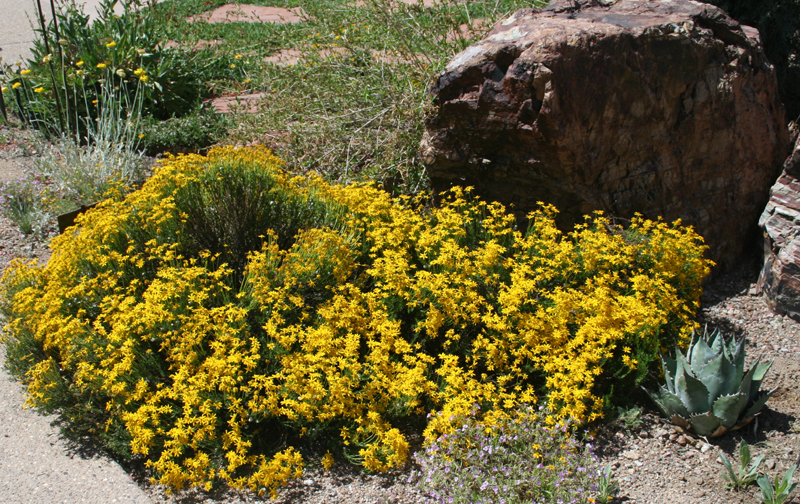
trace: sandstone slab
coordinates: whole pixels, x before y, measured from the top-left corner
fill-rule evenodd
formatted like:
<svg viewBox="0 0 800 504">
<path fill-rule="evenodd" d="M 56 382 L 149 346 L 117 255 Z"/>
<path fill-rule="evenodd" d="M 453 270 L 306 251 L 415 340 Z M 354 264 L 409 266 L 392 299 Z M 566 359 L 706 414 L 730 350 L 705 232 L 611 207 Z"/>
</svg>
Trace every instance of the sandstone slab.
<svg viewBox="0 0 800 504">
<path fill-rule="evenodd" d="M 757 30 L 738 24 L 717 7 L 688 0 L 555 0 L 545 10 L 523 9 L 497 24 L 488 35 L 453 58 L 431 89 L 435 106 L 419 150 L 437 192 L 455 185 L 474 186 L 480 196 L 512 205 L 521 218 L 541 202 L 552 203 L 561 211 L 559 224 L 567 228 L 598 208 L 614 216 L 629 217 L 638 212 L 650 218 L 680 219 L 696 228 L 711 248 L 710 257 L 726 270 L 757 237 L 757 221 L 791 145 L 773 69 L 766 59 Z"/>
<path fill-rule="evenodd" d="M 268 22 L 282 24 L 298 23 L 303 21 L 305 15 L 301 9 L 290 9 L 278 7 L 272 7 L 249 5 L 245 5 L 225 4 L 211 11 L 195 16 L 189 17 L 188 22 L 195 22 L 199 20 L 203 20 L 209 23 L 240 22 Z"/>
</svg>

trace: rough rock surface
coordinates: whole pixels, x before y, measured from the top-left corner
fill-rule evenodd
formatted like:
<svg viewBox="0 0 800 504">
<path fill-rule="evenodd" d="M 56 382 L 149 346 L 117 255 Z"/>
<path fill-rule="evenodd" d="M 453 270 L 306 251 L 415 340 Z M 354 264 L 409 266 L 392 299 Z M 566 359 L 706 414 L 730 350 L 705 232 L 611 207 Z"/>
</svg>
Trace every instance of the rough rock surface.
<svg viewBox="0 0 800 504">
<path fill-rule="evenodd" d="M 561 226 L 568 227 L 596 208 L 616 216 L 631 217 L 636 211 L 650 218 L 661 216 L 670 221 L 680 218 L 703 235 L 721 269 L 728 269 L 757 236 L 757 221 L 791 145 L 772 67 L 765 58 L 757 30 L 737 23 L 714 6 L 688 0 L 555 0 L 544 10 L 524 9 L 496 25 L 485 39 L 465 49 L 450 62 L 432 89 L 436 111 L 427 122 L 420 150 L 437 192 L 454 185 L 473 185 L 480 196 L 512 205 L 521 217 L 542 201 L 554 204 L 561 212 Z"/>
<path fill-rule="evenodd" d="M 770 199 L 759 221 L 759 225 L 764 231 L 764 263 L 758 282 L 758 290 L 764 293 L 768 304 L 774 311 L 800 320 L 800 137 L 797 138 L 792 155 L 786 160 L 783 172 L 770 191 Z"/>
</svg>

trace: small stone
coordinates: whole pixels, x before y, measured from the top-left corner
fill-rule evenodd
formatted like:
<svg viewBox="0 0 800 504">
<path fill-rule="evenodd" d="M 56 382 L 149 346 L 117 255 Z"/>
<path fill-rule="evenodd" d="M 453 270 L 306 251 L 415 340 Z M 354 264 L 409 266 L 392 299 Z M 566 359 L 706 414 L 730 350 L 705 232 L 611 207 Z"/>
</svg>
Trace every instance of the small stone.
<svg viewBox="0 0 800 504">
<path fill-rule="evenodd" d="M 643 430 L 639 432 L 639 437 L 644 439 L 649 437 L 649 433 L 647 431 Z"/>
<path fill-rule="evenodd" d="M 707 443 L 703 443 L 699 450 L 703 453 L 704 453 L 708 452 L 712 447 L 711 445 Z"/>
<path fill-rule="evenodd" d="M 636 451 L 632 450 L 627 450 L 629 451 L 623 451 L 621 454 L 622 456 L 631 460 L 639 460 L 641 457 L 640 453 Z"/>
<path fill-rule="evenodd" d="M 669 440 L 671 441 L 675 441 L 677 439 L 678 435 L 674 433 L 673 433 L 669 435 Z"/>
<path fill-rule="evenodd" d="M 685 436 L 681 435 L 677 437 L 676 441 L 679 445 L 684 446 L 688 443 L 688 439 Z"/>
<path fill-rule="evenodd" d="M 773 459 L 769 459 L 765 462 L 765 466 L 770 470 L 774 469 L 776 465 L 776 461 Z"/>
<path fill-rule="evenodd" d="M 628 470 L 628 474 L 633 475 L 635 474 L 636 470 L 633 468 L 629 469 Z"/>
</svg>

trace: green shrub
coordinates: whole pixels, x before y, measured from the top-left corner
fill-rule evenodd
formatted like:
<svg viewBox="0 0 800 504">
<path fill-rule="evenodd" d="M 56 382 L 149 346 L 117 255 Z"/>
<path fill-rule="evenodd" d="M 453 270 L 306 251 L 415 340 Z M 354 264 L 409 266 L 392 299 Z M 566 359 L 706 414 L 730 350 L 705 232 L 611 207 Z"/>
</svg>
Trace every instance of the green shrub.
<svg viewBox="0 0 800 504">
<path fill-rule="evenodd" d="M 186 115 L 161 121 L 151 118 L 145 118 L 142 128 L 144 135 L 142 142 L 146 153 L 152 156 L 162 153 L 169 152 L 175 154 L 184 153 L 201 153 L 224 138 L 231 121 L 224 115 L 215 113 L 212 109 L 202 108 Z"/>
<path fill-rule="evenodd" d="M 82 142 L 91 141 L 88 135 L 92 121 L 102 113 L 99 103 L 110 88 L 119 95 L 116 105 L 123 105 L 121 119 L 135 122 L 143 115 L 163 119 L 183 115 L 197 108 L 201 100 L 209 95 L 209 76 L 230 73 L 229 64 L 209 51 L 187 52 L 178 48 L 161 47 L 165 41 L 159 39 L 159 20 L 154 17 L 151 6 L 139 0 L 122 1 L 123 14 L 117 17 L 113 10 L 117 0 L 103 0 L 99 8 L 99 18 L 92 20 L 83 10 L 82 4 L 68 4 L 59 8 L 54 20 L 36 30 L 38 36 L 32 49 L 33 56 L 25 63 L 4 66 L 3 82 L 11 102 L 21 120 L 53 136 L 74 136 Z"/>
<path fill-rule="evenodd" d="M 477 403 L 484 426 L 502 425 L 521 404 L 546 401 L 554 416 L 584 422 L 601 417 L 610 380 L 626 391 L 644 374 L 662 346 L 673 346 L 692 334 L 702 278 L 709 272 L 701 238 L 691 230 L 636 218 L 625 231 L 598 214 L 566 235 L 555 227 L 555 209 L 549 206 L 531 214 L 529 231 L 522 233 L 501 204 L 483 202 L 456 188 L 439 208 L 428 208 L 424 199 L 394 198 L 373 185 L 333 186 L 316 177 L 289 177 L 280 170 L 281 162 L 263 149 L 224 149 L 167 159 L 140 191 L 102 204 L 82 216 L 77 230 L 54 238 L 52 257 L 45 267 L 16 261 L 0 283 L 0 305 L 8 321 L 4 336 L 12 369 L 26 380 L 30 404 L 69 412 L 71 426 L 102 430 L 110 449 L 141 455 L 160 481 L 175 488 L 223 482 L 272 492 L 288 478 L 301 473 L 305 440 L 314 440 L 376 472 L 404 463 L 410 449 L 403 429 L 421 424 L 429 441 L 454 432 Z"/>
</svg>

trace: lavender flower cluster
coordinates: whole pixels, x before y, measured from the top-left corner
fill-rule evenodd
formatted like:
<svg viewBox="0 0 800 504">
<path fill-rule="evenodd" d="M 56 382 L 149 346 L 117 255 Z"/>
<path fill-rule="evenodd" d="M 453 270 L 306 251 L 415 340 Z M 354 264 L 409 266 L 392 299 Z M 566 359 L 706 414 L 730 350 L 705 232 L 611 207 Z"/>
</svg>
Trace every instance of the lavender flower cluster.
<svg viewBox="0 0 800 504">
<path fill-rule="evenodd" d="M 593 503 L 603 471 L 590 443 L 592 438 L 586 433 L 583 441 L 578 438 L 574 423 L 568 420 L 553 423 L 546 420 L 551 413 L 541 406 L 538 411 L 528 406 L 521 408 L 516 417 L 490 427 L 481 422 L 478 406 L 455 432 L 441 437 L 415 456 L 421 469 L 410 476 L 410 481 L 416 481 L 428 504 L 580 504 Z"/>
</svg>

